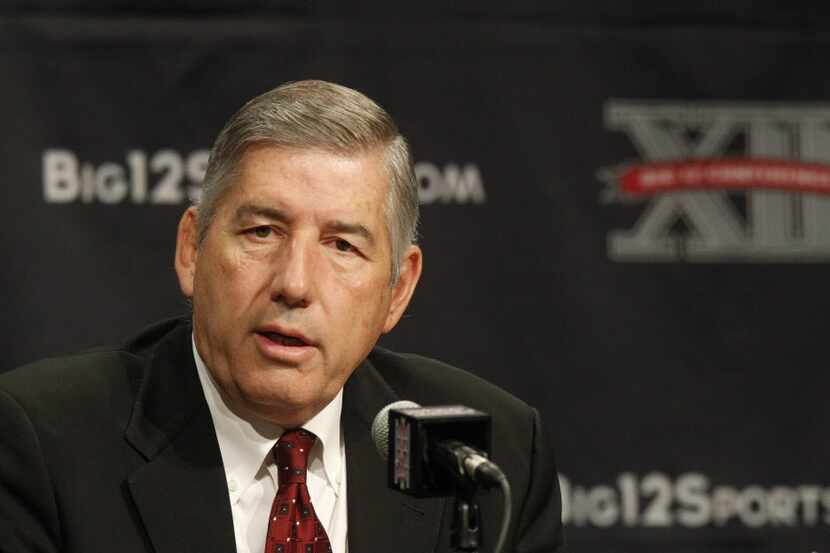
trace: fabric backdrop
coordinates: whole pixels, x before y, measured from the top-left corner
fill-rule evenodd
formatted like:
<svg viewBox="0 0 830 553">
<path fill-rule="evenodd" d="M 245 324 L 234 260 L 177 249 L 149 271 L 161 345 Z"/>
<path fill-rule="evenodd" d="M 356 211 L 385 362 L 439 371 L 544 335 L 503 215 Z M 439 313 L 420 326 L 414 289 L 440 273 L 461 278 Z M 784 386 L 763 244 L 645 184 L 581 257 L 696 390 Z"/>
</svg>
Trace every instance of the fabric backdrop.
<svg viewBox="0 0 830 553">
<path fill-rule="evenodd" d="M 0 27 L 0 99 L 2 187 L 0 249 L 4 263 L 0 345 L 3 371 L 30 360 L 120 340 L 154 319 L 186 313 L 172 269 L 175 226 L 182 211 L 197 192 L 211 142 L 224 122 L 245 100 L 284 81 L 318 77 L 356 87 L 390 110 L 413 145 L 421 187 L 425 273 L 408 315 L 383 344 L 436 357 L 478 373 L 538 407 L 554 436 L 571 551 L 591 553 L 830 552 L 830 444 L 825 433 L 830 382 L 826 367 L 830 269 L 830 81 L 827 77 L 830 37 L 825 32 L 731 26 L 603 27 L 588 25 L 556 26 L 532 21 L 369 22 L 270 17 L 75 18 L 71 17 L 4 18 Z"/>
</svg>

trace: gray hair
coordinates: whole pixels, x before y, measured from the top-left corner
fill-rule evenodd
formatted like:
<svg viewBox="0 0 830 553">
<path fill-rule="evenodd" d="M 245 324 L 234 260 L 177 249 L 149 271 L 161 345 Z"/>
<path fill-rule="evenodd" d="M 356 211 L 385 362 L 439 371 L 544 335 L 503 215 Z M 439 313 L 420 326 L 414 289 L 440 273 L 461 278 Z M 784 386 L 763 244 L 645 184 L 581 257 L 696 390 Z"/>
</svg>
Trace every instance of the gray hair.
<svg viewBox="0 0 830 553">
<path fill-rule="evenodd" d="M 389 114 L 373 101 L 358 91 L 333 83 L 316 80 L 306 80 L 284 84 L 249 101 L 227 122 L 214 143 L 202 187 L 202 194 L 198 206 L 198 242 L 203 241 L 220 202 L 238 176 L 240 160 L 249 146 L 262 143 L 295 148 L 319 148 L 343 155 L 352 155 L 383 147 L 384 164 L 390 180 L 384 212 L 392 250 L 391 283 L 397 282 L 402 258 L 407 247 L 417 241 L 418 205 L 418 184 L 414 174 L 409 146 Z"/>
</svg>

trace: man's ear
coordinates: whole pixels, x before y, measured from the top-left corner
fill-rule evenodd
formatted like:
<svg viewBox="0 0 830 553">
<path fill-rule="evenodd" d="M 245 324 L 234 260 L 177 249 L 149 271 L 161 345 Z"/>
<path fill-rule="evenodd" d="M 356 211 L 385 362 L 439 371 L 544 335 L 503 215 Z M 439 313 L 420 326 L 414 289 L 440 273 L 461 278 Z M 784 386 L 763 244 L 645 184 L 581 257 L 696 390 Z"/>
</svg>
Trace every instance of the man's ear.
<svg viewBox="0 0 830 553">
<path fill-rule="evenodd" d="M 174 264 L 179 281 L 181 292 L 186 298 L 193 298 L 194 281 L 198 251 L 198 235 L 197 230 L 198 212 L 196 207 L 190 207 L 183 213 L 178 226 Z"/>
<path fill-rule="evenodd" d="M 388 314 L 383 329 L 384 334 L 391 331 L 398 322 L 408 306 L 420 277 L 422 269 L 422 251 L 417 245 L 410 245 L 401 261 L 399 278 L 393 287 Z"/>
</svg>

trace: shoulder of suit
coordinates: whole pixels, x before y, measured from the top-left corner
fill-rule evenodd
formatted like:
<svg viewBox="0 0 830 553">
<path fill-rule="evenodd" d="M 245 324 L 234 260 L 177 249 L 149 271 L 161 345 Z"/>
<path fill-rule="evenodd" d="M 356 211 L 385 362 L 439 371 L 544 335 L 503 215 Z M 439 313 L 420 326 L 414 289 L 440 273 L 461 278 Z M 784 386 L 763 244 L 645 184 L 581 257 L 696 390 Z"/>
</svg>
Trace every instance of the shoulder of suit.
<svg viewBox="0 0 830 553">
<path fill-rule="evenodd" d="M 403 399 L 411 400 L 423 405 L 462 404 L 489 412 L 498 411 L 511 412 L 524 419 L 532 409 L 526 403 L 501 388 L 470 372 L 437 360 L 411 353 L 397 353 L 381 347 L 375 347 L 368 359 L 390 387 Z"/>
</svg>

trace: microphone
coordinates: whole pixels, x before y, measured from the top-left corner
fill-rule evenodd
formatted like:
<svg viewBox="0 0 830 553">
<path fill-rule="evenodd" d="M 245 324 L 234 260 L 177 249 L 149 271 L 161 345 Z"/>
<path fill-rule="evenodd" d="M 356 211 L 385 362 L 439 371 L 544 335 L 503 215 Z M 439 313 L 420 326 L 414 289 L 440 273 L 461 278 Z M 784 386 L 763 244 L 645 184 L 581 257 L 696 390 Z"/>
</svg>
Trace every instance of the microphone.
<svg viewBox="0 0 830 553">
<path fill-rule="evenodd" d="M 490 442 L 490 415 L 474 409 L 458 405 L 422 407 L 410 400 L 391 403 L 379 411 L 372 424 L 372 436 L 378 453 L 387 461 L 389 487 L 420 498 L 453 495 L 457 486 L 472 487 L 478 485 L 486 487 L 501 485 L 505 477 L 500 468 L 488 459 Z"/>
<path fill-rule="evenodd" d="M 384 407 L 378 412 L 373 421 L 371 431 L 373 441 L 377 451 L 384 460 L 388 460 L 389 456 L 389 423 L 388 416 L 390 410 L 395 409 L 420 408 L 420 405 L 412 401 L 406 400 L 400 400 L 389 404 Z"/>
</svg>

